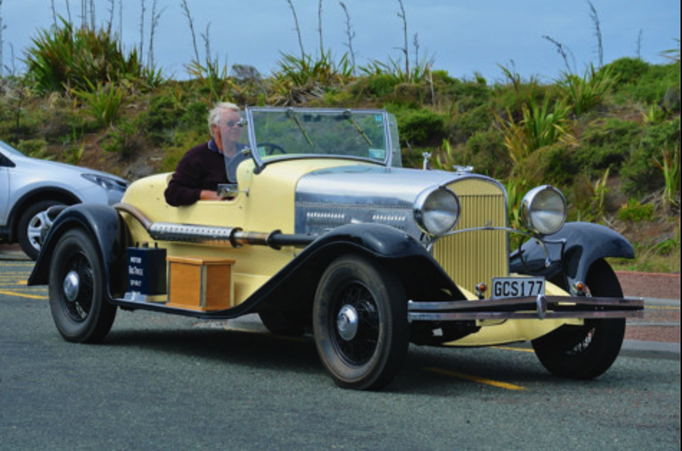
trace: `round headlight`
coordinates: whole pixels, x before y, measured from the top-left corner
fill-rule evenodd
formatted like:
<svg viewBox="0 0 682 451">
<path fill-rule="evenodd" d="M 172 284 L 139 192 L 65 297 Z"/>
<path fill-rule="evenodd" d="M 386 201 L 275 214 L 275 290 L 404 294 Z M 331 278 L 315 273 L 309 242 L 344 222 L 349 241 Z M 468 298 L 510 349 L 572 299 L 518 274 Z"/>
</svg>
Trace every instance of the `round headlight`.
<svg viewBox="0 0 682 451">
<path fill-rule="evenodd" d="M 456 226 L 459 218 L 460 210 L 460 205 L 457 195 L 448 188 L 440 187 L 439 188 L 422 192 L 418 197 L 414 205 L 414 216 L 417 223 L 421 230 L 430 235 L 442 235 L 451 232 Z"/>
<path fill-rule="evenodd" d="M 565 198 L 561 192 L 552 186 L 547 185 L 543 185 L 530 190 L 523 198 L 520 209 L 520 218 L 522 223 L 532 232 L 540 235 L 550 235 L 560 230 L 564 223 L 566 218 L 567 207 Z"/>
</svg>

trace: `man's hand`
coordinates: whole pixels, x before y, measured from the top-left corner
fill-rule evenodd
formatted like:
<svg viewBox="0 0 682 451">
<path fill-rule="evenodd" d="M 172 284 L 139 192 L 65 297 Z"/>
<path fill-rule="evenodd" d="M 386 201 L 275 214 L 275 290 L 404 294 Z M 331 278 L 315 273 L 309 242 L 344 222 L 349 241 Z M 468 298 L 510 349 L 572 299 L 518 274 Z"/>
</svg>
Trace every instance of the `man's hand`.
<svg viewBox="0 0 682 451">
<path fill-rule="evenodd" d="M 216 191 L 206 190 L 202 190 L 200 196 L 200 200 L 224 200 L 220 197 L 219 197 Z"/>
</svg>

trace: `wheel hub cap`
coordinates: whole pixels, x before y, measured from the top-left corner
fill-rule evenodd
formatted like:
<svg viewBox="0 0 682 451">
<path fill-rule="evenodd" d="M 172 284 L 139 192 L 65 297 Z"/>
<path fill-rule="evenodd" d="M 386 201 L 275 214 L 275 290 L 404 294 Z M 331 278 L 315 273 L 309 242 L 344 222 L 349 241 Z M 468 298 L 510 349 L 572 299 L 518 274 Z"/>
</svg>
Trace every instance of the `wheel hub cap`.
<svg viewBox="0 0 682 451">
<path fill-rule="evenodd" d="M 70 271 L 66 276 L 63 283 L 63 290 L 67 300 L 71 302 L 75 301 L 78 296 L 80 285 L 80 278 L 76 271 Z"/>
<path fill-rule="evenodd" d="M 357 335 L 359 324 L 359 318 L 357 310 L 352 306 L 346 305 L 342 307 L 337 316 L 337 329 L 341 338 L 347 341 L 352 340 Z"/>
</svg>

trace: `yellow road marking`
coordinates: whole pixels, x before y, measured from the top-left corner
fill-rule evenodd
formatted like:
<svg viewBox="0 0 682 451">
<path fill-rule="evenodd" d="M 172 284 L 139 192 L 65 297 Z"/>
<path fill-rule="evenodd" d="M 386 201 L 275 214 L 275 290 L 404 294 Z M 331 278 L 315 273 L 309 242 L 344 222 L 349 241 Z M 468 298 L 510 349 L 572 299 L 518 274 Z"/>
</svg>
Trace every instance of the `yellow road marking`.
<svg viewBox="0 0 682 451">
<path fill-rule="evenodd" d="M 14 281 L 8 280 L 6 281 L 2 279 L 0 279 L 0 286 L 15 286 L 19 285 L 20 286 L 27 286 L 27 282 L 25 281 Z"/>
<path fill-rule="evenodd" d="M 475 382 L 493 386 L 510 390 L 521 391 L 525 390 L 525 387 L 520 386 L 503 382 L 496 381 L 479 377 L 432 367 L 425 367 L 424 370 L 436 373 L 461 379 Z"/>
<path fill-rule="evenodd" d="M 38 299 L 45 300 L 50 299 L 46 296 L 42 296 L 27 294 L 20 293 L 9 291 L 4 290 L 0 290 L 0 294 L 11 296 L 27 298 L 32 299 Z"/>
</svg>

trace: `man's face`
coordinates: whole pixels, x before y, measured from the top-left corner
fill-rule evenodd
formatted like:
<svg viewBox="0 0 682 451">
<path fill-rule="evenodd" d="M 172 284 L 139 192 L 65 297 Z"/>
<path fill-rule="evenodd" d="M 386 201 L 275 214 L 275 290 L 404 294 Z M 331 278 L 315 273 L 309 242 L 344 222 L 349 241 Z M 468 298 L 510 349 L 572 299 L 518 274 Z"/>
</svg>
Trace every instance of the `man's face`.
<svg viewBox="0 0 682 451">
<path fill-rule="evenodd" d="M 238 142 L 241 136 L 242 127 L 240 125 L 241 117 L 238 111 L 224 109 L 221 113 L 220 125 L 214 127 L 214 139 L 217 145 L 224 151 L 231 148 L 230 144 L 233 143 Z"/>
</svg>

